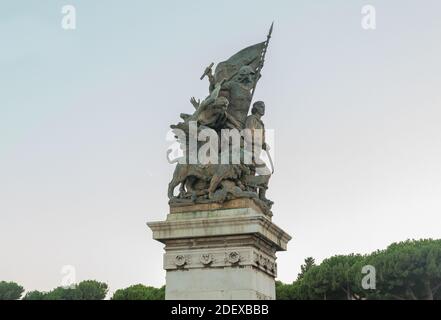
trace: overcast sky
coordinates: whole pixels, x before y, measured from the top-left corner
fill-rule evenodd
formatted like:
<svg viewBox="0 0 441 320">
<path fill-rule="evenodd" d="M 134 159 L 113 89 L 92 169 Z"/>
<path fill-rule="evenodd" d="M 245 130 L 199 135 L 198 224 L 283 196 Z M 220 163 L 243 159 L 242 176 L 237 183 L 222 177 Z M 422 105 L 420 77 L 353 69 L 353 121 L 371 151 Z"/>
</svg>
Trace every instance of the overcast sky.
<svg viewBox="0 0 441 320">
<path fill-rule="evenodd" d="M 255 98 L 267 102 L 266 127 L 275 130 L 275 171 L 267 196 L 273 200 L 274 222 L 293 236 L 287 251 L 278 254 L 279 279 L 286 282 L 294 281 L 304 257 L 313 256 L 318 261 L 335 254 L 366 253 L 408 238 L 441 238 L 441 18 L 440 0 L 335 1 L 103 1 L 33 1 L 5 0 L 0 2 L 0 280 L 17 281 L 27 289 L 48 290 L 61 284 L 63 265 L 75 266 L 77 280 L 96 279 L 109 283 L 111 291 L 137 283 L 160 286 L 166 282 L 162 267 L 163 245 L 153 240 L 145 222 L 165 219 L 168 210 L 166 190 L 174 168 L 165 161 L 165 152 L 169 144 L 165 139 L 169 124 L 178 122 L 180 112 L 191 112 L 190 97 L 204 98 L 207 94 L 207 82 L 198 80 L 207 64 L 224 60 L 242 48 L 264 40 L 270 23 L 275 20 L 274 33 Z M 61 28 L 61 7 L 70 3 L 76 7 L 77 29 L 69 32 Z M 376 7 L 377 30 L 363 30 L 361 9 L 366 3 Z"/>
</svg>

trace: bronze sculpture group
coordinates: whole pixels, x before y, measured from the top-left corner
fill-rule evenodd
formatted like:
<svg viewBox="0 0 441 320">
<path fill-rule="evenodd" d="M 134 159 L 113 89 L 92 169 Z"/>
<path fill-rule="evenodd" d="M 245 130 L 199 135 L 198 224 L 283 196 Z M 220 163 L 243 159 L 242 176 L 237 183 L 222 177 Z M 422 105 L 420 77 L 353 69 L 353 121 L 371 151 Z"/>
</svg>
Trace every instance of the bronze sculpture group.
<svg viewBox="0 0 441 320">
<path fill-rule="evenodd" d="M 265 113 L 265 104 L 262 100 L 255 102 L 251 105 L 258 80 L 259 81 L 272 31 L 272 25 L 266 41 L 246 48 L 240 51 L 227 60 L 218 64 L 213 72 L 214 62 L 206 68 L 201 78 L 209 77 L 209 95 L 202 101 L 193 98 L 189 100 L 195 109 L 194 114 L 181 114 L 182 121 L 175 125 L 171 126 L 179 143 L 184 156 L 178 162 L 168 189 L 169 202 L 171 206 L 182 206 L 203 203 L 222 203 L 229 200 L 241 198 L 251 198 L 265 213 L 270 213 L 273 202 L 265 198 L 269 180 L 272 173 L 260 158 L 261 151 L 268 153 L 269 147 L 265 141 L 265 129 L 262 118 Z M 217 148 L 209 150 L 209 161 L 189 161 L 193 156 L 201 153 L 205 141 L 201 141 L 200 134 L 208 131 Z M 231 147 L 232 131 L 240 132 L 240 137 Z M 179 185 L 179 193 L 175 195 L 174 190 Z M 211 159 L 228 159 L 228 161 L 215 161 Z M 239 155 L 236 161 L 231 160 L 235 157 L 233 154 Z"/>
</svg>

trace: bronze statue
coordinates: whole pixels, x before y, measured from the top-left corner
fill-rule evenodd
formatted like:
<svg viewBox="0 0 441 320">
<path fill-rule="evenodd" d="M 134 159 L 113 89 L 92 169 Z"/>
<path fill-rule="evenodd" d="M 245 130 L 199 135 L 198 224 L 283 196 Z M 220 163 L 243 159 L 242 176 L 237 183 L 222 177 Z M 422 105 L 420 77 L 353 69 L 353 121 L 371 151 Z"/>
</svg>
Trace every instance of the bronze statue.
<svg viewBox="0 0 441 320">
<path fill-rule="evenodd" d="M 269 151 L 269 147 L 265 141 L 265 127 L 263 122 L 261 119 L 265 112 L 265 103 L 262 101 L 258 101 L 253 104 L 253 107 L 251 113 L 253 113 L 246 118 L 246 128 L 250 130 L 251 134 L 246 137 L 252 137 L 252 140 L 247 142 L 252 144 L 253 155 L 251 169 L 251 175 L 247 177 L 247 183 L 252 185 L 259 190 L 259 198 L 263 201 L 271 205 L 272 205 L 272 202 L 266 198 L 266 192 L 269 180 L 272 173 L 263 161 L 260 160 L 260 155 L 262 150 Z M 255 176 L 256 171 L 260 175 Z"/>
<path fill-rule="evenodd" d="M 177 164 L 168 189 L 168 194 L 171 206 L 177 206 L 195 203 L 202 203 L 221 202 L 239 198 L 250 198 L 265 211 L 269 213 L 273 203 L 265 197 L 271 172 L 260 159 L 261 150 L 268 152 L 269 148 L 264 139 L 264 126 L 262 118 L 265 112 L 265 104 L 261 101 L 255 102 L 250 116 L 249 111 L 257 83 L 260 79 L 266 53 L 272 33 L 272 24 L 267 40 L 244 49 L 217 65 L 213 74 L 213 63 L 206 67 L 200 79 L 207 77 L 209 81 L 209 94 L 202 102 L 192 97 L 190 101 L 195 110 L 192 114 L 181 114 L 182 122 L 171 126 L 174 131 L 184 153 L 186 162 Z M 228 162 L 188 163 L 189 152 L 199 153 L 203 149 L 205 141 L 197 138 L 201 133 L 214 137 L 215 141 L 213 145 L 219 146 L 218 150 L 209 149 L 209 155 L 221 160 L 225 155 Z M 230 149 L 223 150 L 222 139 L 235 130 L 241 133 L 238 143 Z M 251 132 L 262 131 L 262 139 L 250 139 L 243 132 L 247 130 Z M 246 161 L 248 153 L 246 149 L 247 144 L 252 146 L 254 152 L 252 156 L 248 157 L 251 161 Z M 238 162 L 231 161 L 234 151 L 238 156 Z M 174 195 L 174 189 L 179 185 L 179 195 Z M 191 133 L 192 123 L 196 128 L 196 132 Z M 196 136 L 196 141 L 190 142 Z"/>
</svg>

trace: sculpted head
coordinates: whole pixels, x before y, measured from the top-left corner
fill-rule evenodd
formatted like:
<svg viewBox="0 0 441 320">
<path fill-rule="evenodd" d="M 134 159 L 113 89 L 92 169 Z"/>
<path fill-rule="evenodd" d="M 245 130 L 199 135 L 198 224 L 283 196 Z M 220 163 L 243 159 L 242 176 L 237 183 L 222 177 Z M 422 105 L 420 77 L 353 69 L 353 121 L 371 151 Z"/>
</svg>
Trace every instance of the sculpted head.
<svg viewBox="0 0 441 320">
<path fill-rule="evenodd" d="M 247 65 L 240 67 L 238 74 L 238 81 L 242 83 L 252 83 L 254 80 L 255 72 L 253 68 Z"/>
<path fill-rule="evenodd" d="M 261 116 L 263 116 L 265 113 L 265 103 L 262 101 L 258 101 L 254 103 L 251 112 L 253 114 L 257 114 Z"/>
</svg>

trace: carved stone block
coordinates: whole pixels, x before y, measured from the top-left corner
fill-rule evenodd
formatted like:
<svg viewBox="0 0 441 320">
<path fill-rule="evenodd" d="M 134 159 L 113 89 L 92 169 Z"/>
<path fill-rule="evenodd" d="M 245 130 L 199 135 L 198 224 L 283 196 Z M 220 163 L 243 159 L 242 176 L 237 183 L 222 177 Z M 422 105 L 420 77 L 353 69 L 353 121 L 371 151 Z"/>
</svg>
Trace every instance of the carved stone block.
<svg viewBox="0 0 441 320">
<path fill-rule="evenodd" d="M 209 208 L 202 207 L 201 210 L 170 213 L 165 221 L 147 223 L 153 232 L 153 238 L 165 244 L 164 265 L 166 272 L 166 299 L 275 299 L 275 279 L 277 275 L 276 252 L 286 250 L 287 243 L 292 238 L 273 223 L 268 216 L 253 206 L 245 208 L 242 202 L 235 202 L 240 207 L 235 207 L 234 203 L 226 204 L 225 209 L 205 210 Z"/>
</svg>

